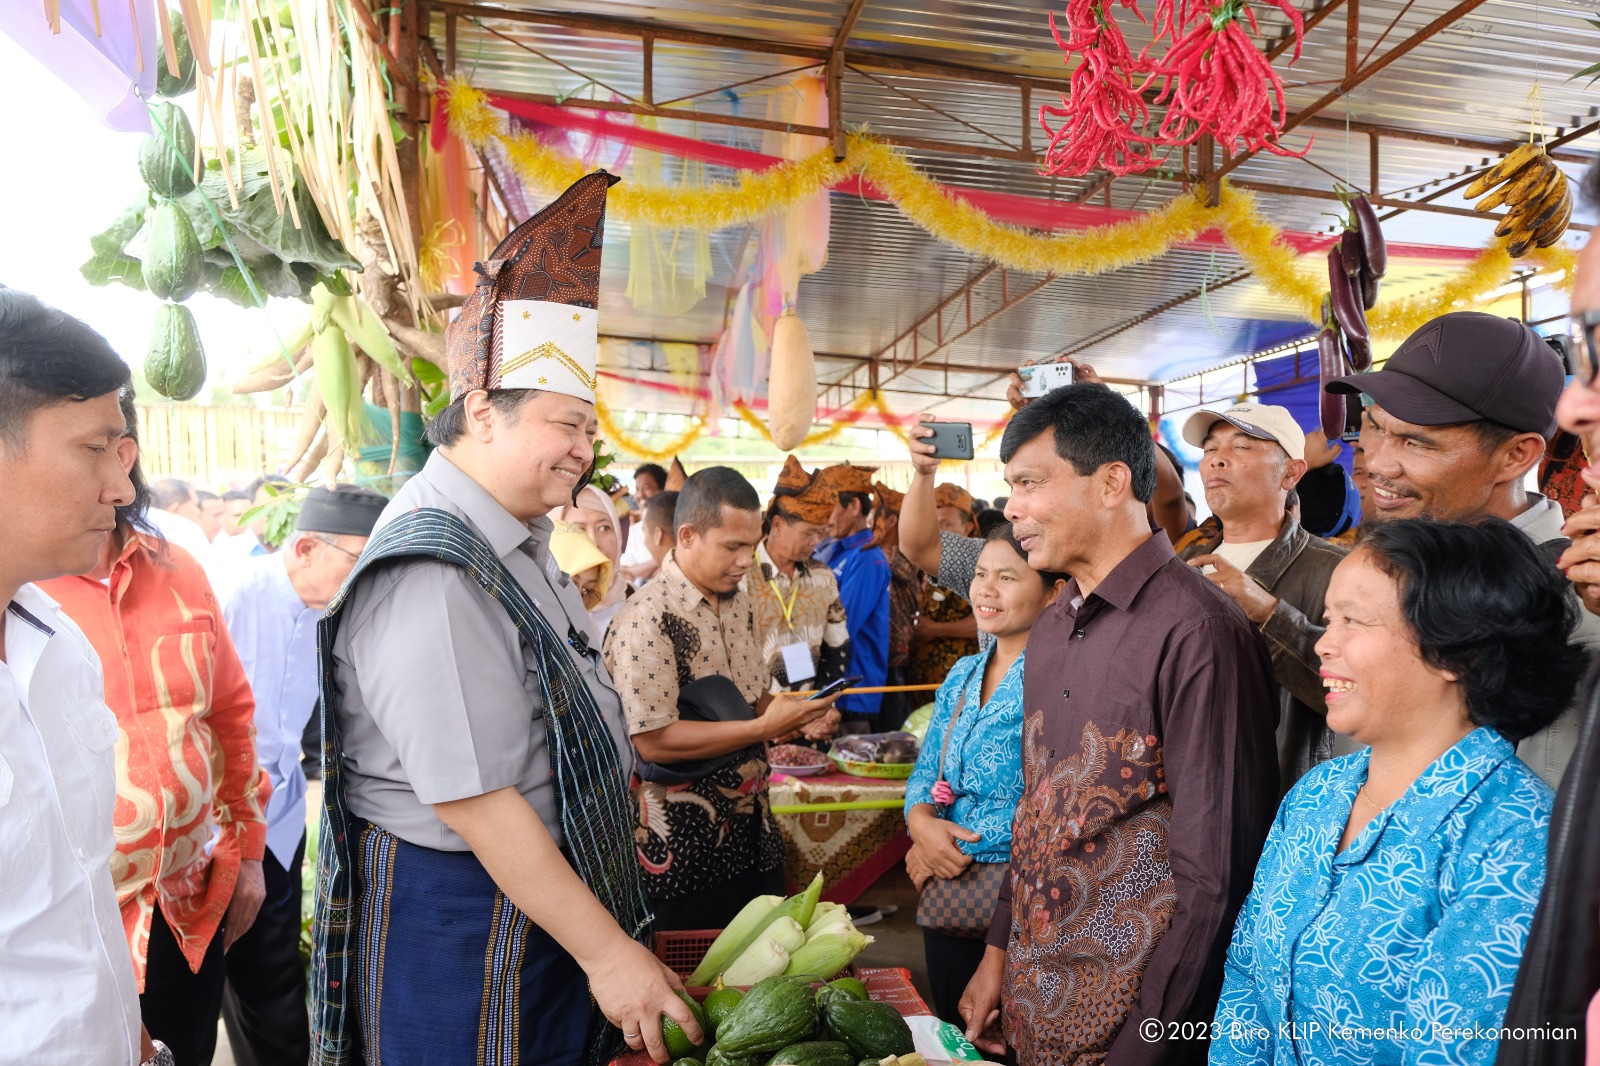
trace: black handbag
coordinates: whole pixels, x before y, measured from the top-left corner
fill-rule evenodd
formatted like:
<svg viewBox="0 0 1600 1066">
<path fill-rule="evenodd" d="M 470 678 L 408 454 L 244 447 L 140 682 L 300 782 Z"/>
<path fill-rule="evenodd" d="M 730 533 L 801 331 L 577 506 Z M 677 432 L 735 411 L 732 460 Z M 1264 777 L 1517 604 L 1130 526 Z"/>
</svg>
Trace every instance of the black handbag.
<svg viewBox="0 0 1600 1066">
<path fill-rule="evenodd" d="M 680 688 L 677 704 L 680 720 L 710 722 L 748 721 L 755 717 L 754 710 L 731 679 L 720 675 L 713 675 L 698 679 Z M 764 756 L 764 745 L 757 744 L 715 757 L 657 765 L 637 756 L 637 773 L 642 780 L 663 785 L 680 785 L 706 777 L 728 766 Z"/>
</svg>

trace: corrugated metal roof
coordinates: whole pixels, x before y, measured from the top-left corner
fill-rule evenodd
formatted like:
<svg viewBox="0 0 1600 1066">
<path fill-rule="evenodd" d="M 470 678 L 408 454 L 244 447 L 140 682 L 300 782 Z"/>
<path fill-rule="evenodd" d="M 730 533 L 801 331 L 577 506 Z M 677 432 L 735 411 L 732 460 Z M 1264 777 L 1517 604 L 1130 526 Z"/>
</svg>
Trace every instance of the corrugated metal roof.
<svg viewBox="0 0 1600 1066">
<path fill-rule="evenodd" d="M 1527 138 L 1535 82 L 1549 136 L 1596 120 L 1600 96 L 1569 76 L 1600 56 L 1600 32 L 1584 21 L 1600 13 L 1600 0 L 1489 0 L 1321 112 L 1324 121 L 1289 135 L 1292 147 L 1316 139 L 1306 160 L 1261 154 L 1232 174 L 1240 182 L 1329 189 L 1337 179 L 1362 188 L 1370 182 L 1369 136 L 1337 127 L 1344 120 L 1497 143 Z M 952 148 L 906 150 L 927 174 L 950 185 L 1066 200 L 1080 199 L 1098 180 L 1043 176 L 1029 163 L 976 157 L 971 150 L 1005 152 L 1022 145 L 1022 90 L 978 76 L 885 68 L 934 62 L 1060 82 L 1067 69 L 1048 29 L 1046 0 L 864 0 L 848 40 L 852 61 L 843 78 L 842 121 L 881 136 L 942 142 Z M 939 350 L 927 365 L 895 378 L 893 389 L 1000 399 L 998 376 L 1019 361 L 1078 348 L 1103 374 L 1140 379 L 1170 376 L 1244 354 L 1263 337 L 1282 340 L 1284 311 L 1251 281 L 1209 290 L 1242 270 L 1227 250 L 1183 248 L 1150 264 L 1095 278 L 1057 278 L 1022 303 Z M 861 359 L 887 350 L 898 336 L 978 272 L 984 264 L 927 236 L 887 204 L 834 194 L 829 265 L 802 283 L 799 305 L 816 351 Z M 596 29 L 485 18 L 457 22 L 456 62 L 479 87 L 515 93 L 637 101 L 645 91 L 638 38 Z M 502 8 L 569 16 L 570 20 L 617 19 L 695 34 L 722 34 L 814 52 L 830 45 L 852 7 L 851 0 L 504 0 Z M 768 93 L 817 59 L 658 39 L 653 46 L 653 99 L 681 99 L 701 113 L 765 118 Z M 636 311 L 625 296 L 629 227 L 615 222 L 608 229 L 601 313 L 608 333 L 710 343 L 720 331 L 744 231 L 716 234 L 706 300 L 670 320 Z M 1380 152 L 1380 189 L 1396 199 L 1426 195 L 1497 154 L 1490 150 L 1385 137 Z M 1303 57 L 1283 73 L 1291 113 L 1318 101 L 1345 76 L 1346 13 L 1338 11 L 1307 35 Z M 1450 8 L 1451 0 L 1361 0 L 1360 55 L 1380 57 Z M 1385 224 L 1390 239 L 1476 248 L 1488 238 L 1492 225 L 1472 219 L 1410 211 Z M 1336 203 L 1264 192 L 1258 195 L 1266 214 L 1286 230 L 1327 231 Z M 1113 183 L 1109 201 L 1117 208 L 1151 210 L 1182 190 L 1175 181 L 1133 176 Z M 686 119 L 662 120 L 663 129 L 759 150 L 762 133 Z M 1432 263 L 1397 266 L 1394 282 L 1414 288 L 1458 268 Z M 1275 40 L 1287 27 L 1279 11 L 1258 3 L 1263 40 Z M 822 381 L 844 379 L 855 362 L 821 360 Z M 1134 49 L 1148 40 L 1149 30 L 1117 11 Z M 975 308 L 993 307 L 999 298 L 986 283 L 974 289 Z M 442 50 L 446 13 L 434 9 L 429 32 Z M 1567 147 L 1592 154 L 1600 143 L 1592 133 Z M 1031 105 L 1055 102 L 1049 86 L 1031 91 Z M 994 374 L 943 370 L 945 365 L 994 368 Z M 1205 292 L 1139 323 L 1153 308 Z M 1470 206 L 1453 192 L 1436 201 L 1443 206 Z M 1035 151 L 1045 140 L 1036 125 L 1028 134 Z M 1582 164 L 1567 163 L 1569 178 L 1581 176 Z"/>
</svg>

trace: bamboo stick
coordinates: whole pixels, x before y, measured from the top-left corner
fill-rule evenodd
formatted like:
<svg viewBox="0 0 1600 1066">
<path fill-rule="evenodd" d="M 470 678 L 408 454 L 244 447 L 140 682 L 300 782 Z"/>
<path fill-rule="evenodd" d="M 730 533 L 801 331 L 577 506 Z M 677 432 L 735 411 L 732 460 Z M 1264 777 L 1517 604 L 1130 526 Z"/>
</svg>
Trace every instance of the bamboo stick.
<svg viewBox="0 0 1600 1066">
<path fill-rule="evenodd" d="M 939 688 L 939 684 L 920 684 L 916 685 L 874 686 L 852 687 L 841 690 L 841 694 L 882 694 L 924 691 L 933 691 Z M 778 694 L 801 697 L 807 697 L 816 695 L 818 690 L 804 690 Z"/>
</svg>

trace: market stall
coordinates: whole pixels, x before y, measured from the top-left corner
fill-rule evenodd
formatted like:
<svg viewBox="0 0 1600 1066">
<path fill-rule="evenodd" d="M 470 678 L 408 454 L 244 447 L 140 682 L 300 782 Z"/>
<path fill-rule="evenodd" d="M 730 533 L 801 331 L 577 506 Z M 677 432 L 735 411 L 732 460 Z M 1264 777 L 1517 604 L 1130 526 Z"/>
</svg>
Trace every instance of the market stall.
<svg viewBox="0 0 1600 1066">
<path fill-rule="evenodd" d="M 790 885 L 803 885 L 820 872 L 824 879 L 823 899 L 849 904 L 903 859 L 910 846 L 904 822 L 905 781 L 857 777 L 837 772 L 813 777 L 792 777 L 775 774 L 771 782 L 771 805 L 784 837 L 786 877 Z"/>
</svg>

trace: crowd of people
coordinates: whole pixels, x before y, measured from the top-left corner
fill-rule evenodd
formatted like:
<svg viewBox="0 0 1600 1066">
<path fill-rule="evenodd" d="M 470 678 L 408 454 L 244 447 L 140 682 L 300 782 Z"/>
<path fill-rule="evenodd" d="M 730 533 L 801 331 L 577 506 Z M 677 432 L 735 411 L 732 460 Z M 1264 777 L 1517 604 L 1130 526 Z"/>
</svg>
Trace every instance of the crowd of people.
<svg viewBox="0 0 1600 1066">
<path fill-rule="evenodd" d="M 448 333 L 452 401 L 427 426 L 434 452 L 392 499 L 350 485 L 312 489 L 288 541 L 274 550 L 239 520 L 252 503 L 143 478 L 127 365 L 83 323 L 14 290 L 0 289 L 0 590 L 0 1015 L 9 1060 L 43 1063 L 208 1063 L 222 1017 L 236 1058 L 247 1063 L 606 1063 L 623 1044 L 666 1062 L 663 1015 L 695 1042 L 703 1035 L 674 974 L 648 948 L 652 930 L 721 928 L 753 897 L 785 891 L 766 746 L 897 727 L 910 707 L 901 692 L 806 696 L 846 677 L 859 689 L 938 686 L 904 807 L 934 1006 L 987 1054 L 1020 1063 L 1573 1063 L 1600 1059 L 1600 837 L 1590 825 L 1600 767 L 1600 709 L 1585 667 L 1600 636 L 1600 500 L 1564 509 L 1525 486 L 1559 426 L 1600 455 L 1600 245 L 1584 249 L 1576 281 L 1569 366 L 1525 324 L 1475 312 L 1449 313 L 1422 326 L 1379 370 L 1330 383 L 1364 402 L 1354 481 L 1327 499 L 1306 483 L 1336 450 L 1275 405 L 1246 401 L 1194 411 L 1185 421 L 1211 518 L 1193 523 L 1175 458 L 1154 443 L 1145 416 L 1092 376 L 1016 406 L 999 447 L 1010 495 L 990 507 L 939 477 L 927 427 L 913 429 L 904 494 L 849 462 L 809 471 L 791 455 L 767 493 L 730 467 L 638 469 L 629 503 L 595 485 L 594 351 L 571 340 L 598 298 L 598 259 L 561 238 L 575 224 L 600 232 L 606 178 L 594 174 L 522 227 Z M 309 968 L 300 955 L 308 789 L 300 752 L 315 720 L 324 778 Z"/>
</svg>

